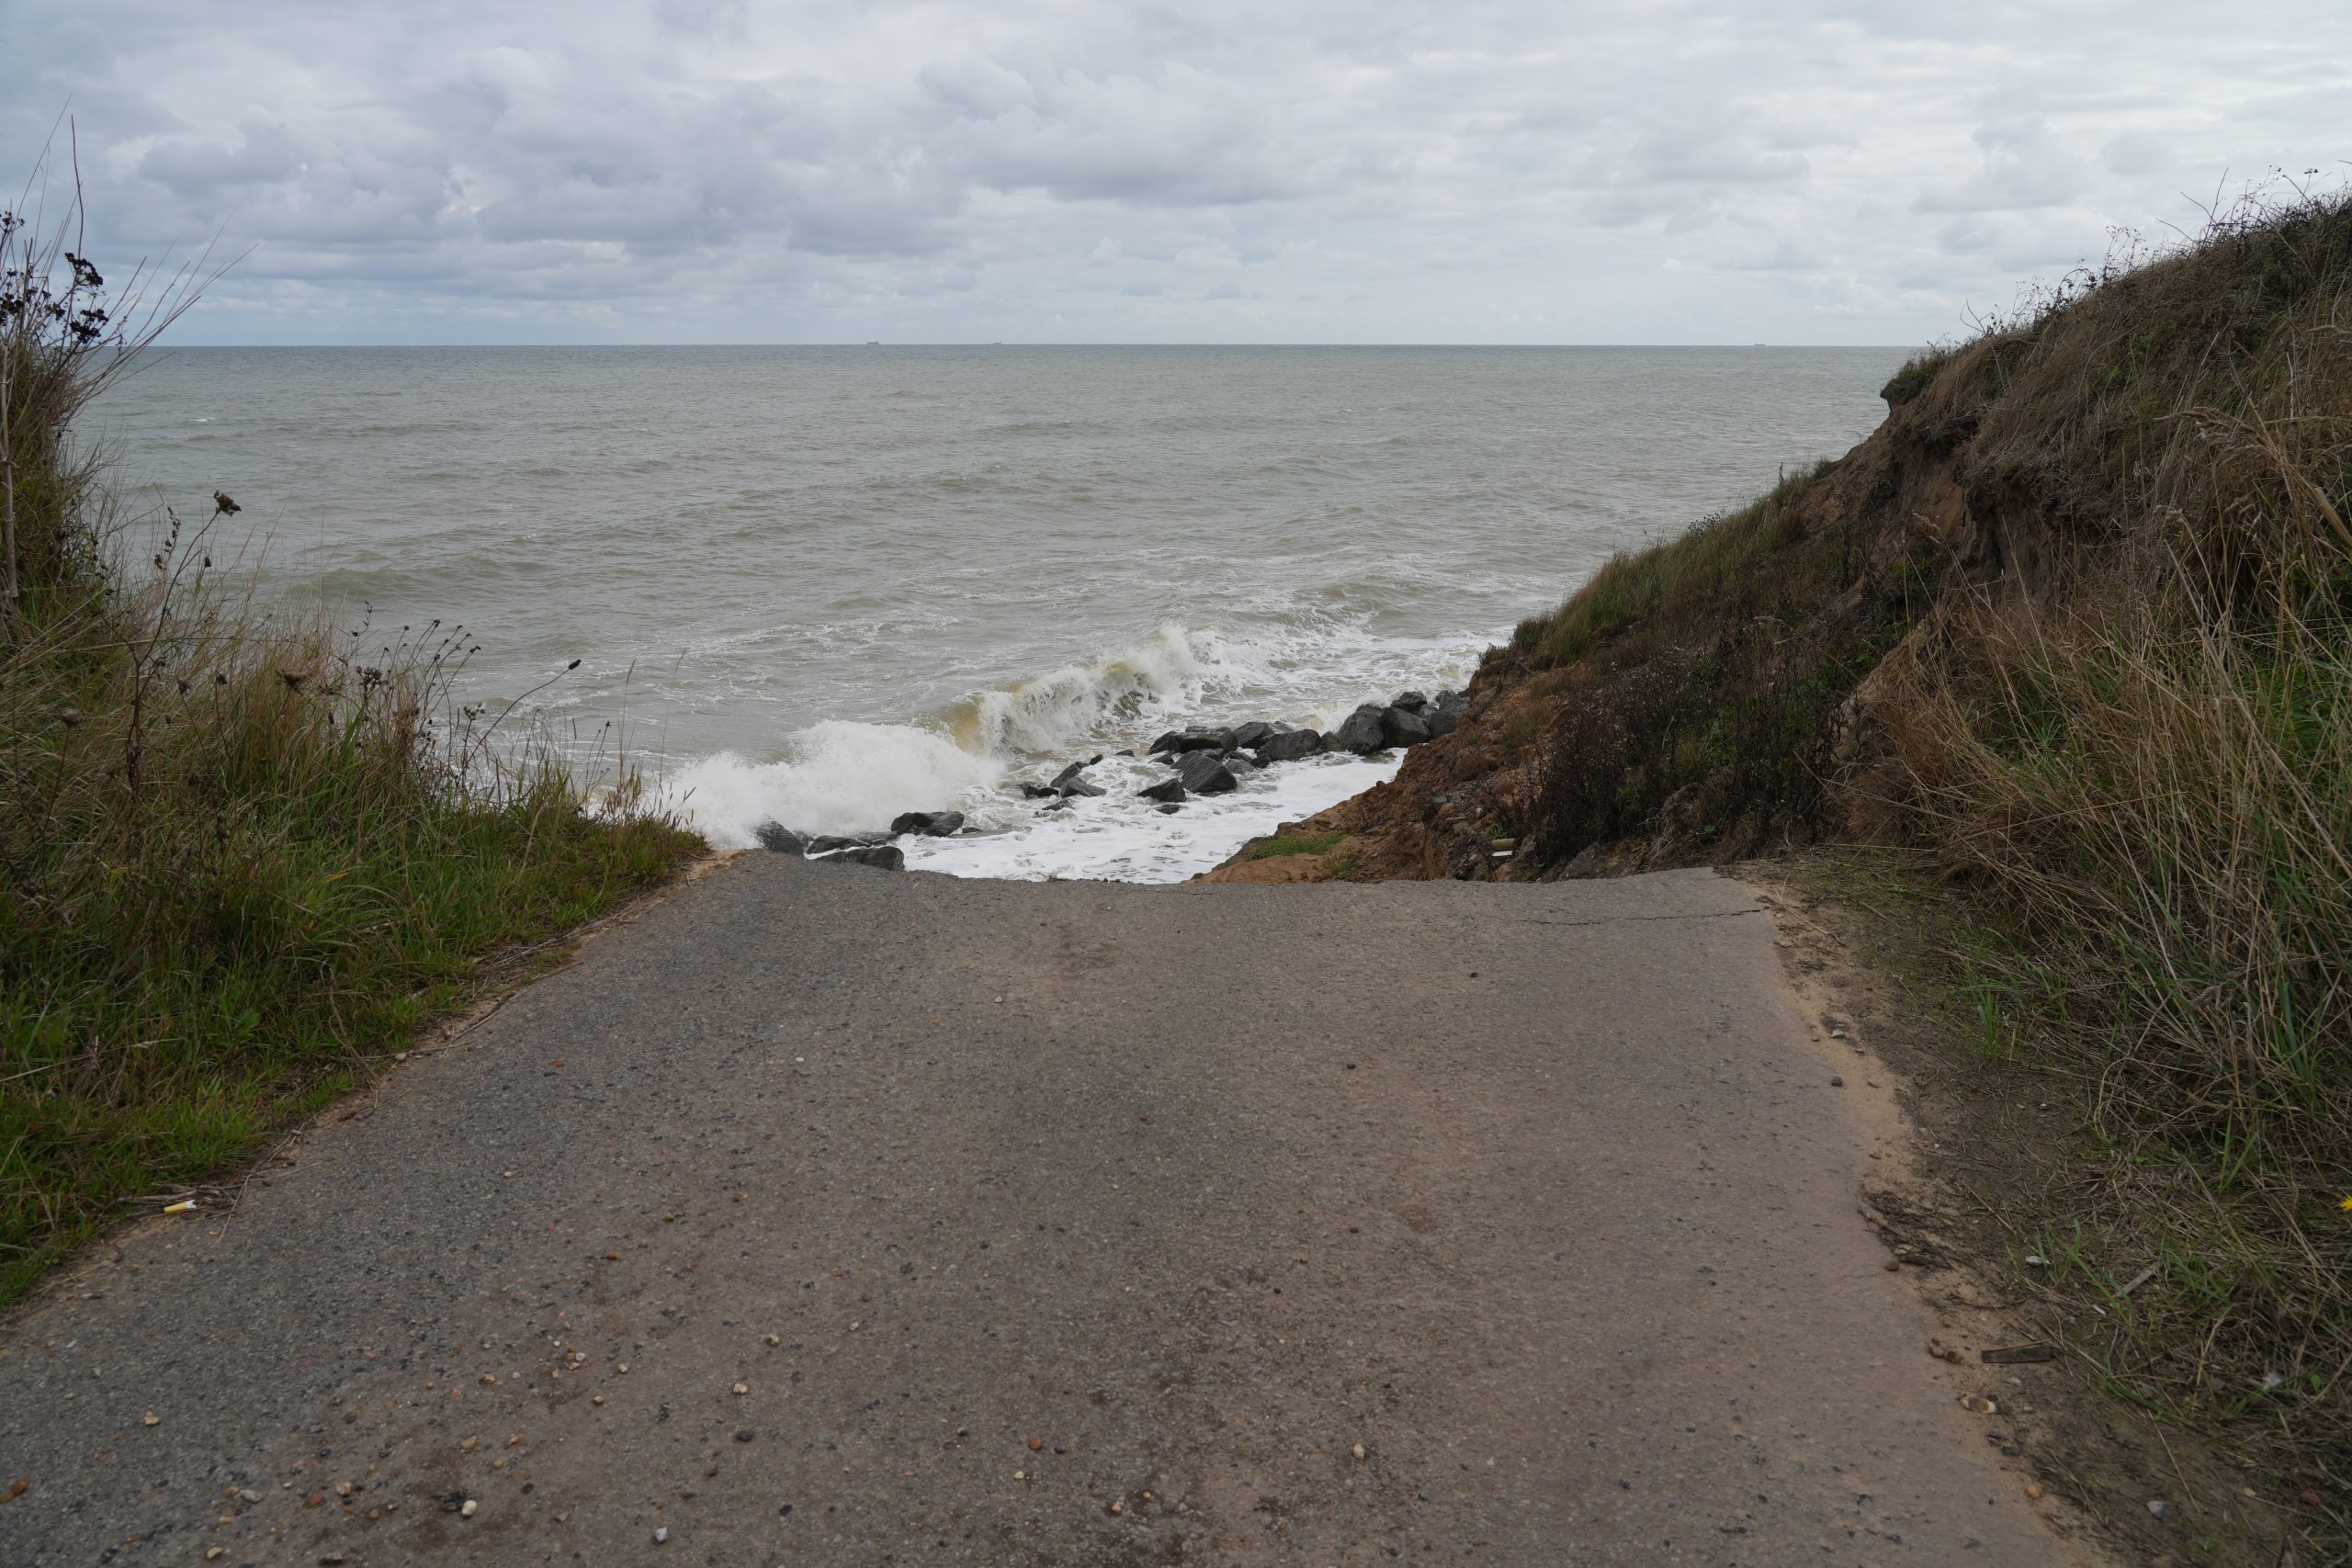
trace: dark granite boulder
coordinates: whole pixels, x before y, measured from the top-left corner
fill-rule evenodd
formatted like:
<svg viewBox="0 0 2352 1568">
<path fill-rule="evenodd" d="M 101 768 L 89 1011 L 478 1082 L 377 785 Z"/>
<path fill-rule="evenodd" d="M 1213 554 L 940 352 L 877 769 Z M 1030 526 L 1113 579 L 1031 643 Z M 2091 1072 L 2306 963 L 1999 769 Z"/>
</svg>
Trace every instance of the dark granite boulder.
<svg viewBox="0 0 2352 1568">
<path fill-rule="evenodd" d="M 917 834 L 924 836 L 944 837 L 952 836 L 962 829 L 966 819 L 962 813 L 949 811 L 933 813 L 913 812 L 903 814 L 893 820 L 890 828 L 893 834 Z"/>
<path fill-rule="evenodd" d="M 821 863 L 850 863 L 895 871 L 903 870 L 905 865 L 903 852 L 894 845 L 867 845 L 840 851 L 818 857 Z"/>
<path fill-rule="evenodd" d="M 1261 763 L 1272 763 L 1298 760 L 1319 753 L 1324 749 L 1322 737 L 1313 730 L 1297 729 L 1276 733 L 1267 738 L 1257 746 L 1255 754 Z"/>
<path fill-rule="evenodd" d="M 1237 787 L 1235 776 L 1217 754 L 1205 749 L 1186 751 L 1177 761 L 1179 782 L 1191 795 L 1209 795 L 1231 792 Z"/>
<path fill-rule="evenodd" d="M 811 838 L 807 841 L 806 852 L 812 855 L 831 854 L 853 849 L 888 846 L 891 836 L 887 834 L 860 834 L 856 835 L 829 835 Z"/>
<path fill-rule="evenodd" d="M 1355 710 L 1335 731 L 1337 749 L 1366 756 L 1389 745 L 1383 720 L 1385 711 L 1379 705 L 1366 704 Z"/>
<path fill-rule="evenodd" d="M 1167 804 L 1180 804 L 1188 796 L 1182 778 L 1175 778 L 1150 785 L 1137 792 L 1141 797 Z"/>
<path fill-rule="evenodd" d="M 1430 705 L 1430 700 L 1425 694 L 1416 690 L 1409 690 L 1398 694 L 1390 705 L 1413 714 L 1419 714 Z"/>
<path fill-rule="evenodd" d="M 1252 721 L 1235 728 L 1232 732 L 1234 749 L 1249 749 L 1257 747 L 1276 732 L 1273 724 L 1260 721 Z"/>
<path fill-rule="evenodd" d="M 1380 715 L 1380 725 L 1389 745 L 1398 747 L 1409 747 L 1426 742 L 1431 738 L 1429 728 L 1418 714 L 1392 705 Z"/>
<path fill-rule="evenodd" d="M 775 852 L 802 853 L 807 850 L 808 842 L 807 837 L 786 828 L 776 821 L 767 820 L 752 828 L 752 834 L 763 848 Z"/>
</svg>

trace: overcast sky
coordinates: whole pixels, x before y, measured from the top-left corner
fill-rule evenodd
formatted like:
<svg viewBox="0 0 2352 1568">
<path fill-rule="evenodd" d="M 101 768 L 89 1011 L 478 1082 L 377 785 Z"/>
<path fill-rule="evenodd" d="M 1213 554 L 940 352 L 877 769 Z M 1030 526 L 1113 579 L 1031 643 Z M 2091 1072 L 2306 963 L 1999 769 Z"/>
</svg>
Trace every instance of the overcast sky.
<svg viewBox="0 0 2352 1568">
<path fill-rule="evenodd" d="M 221 241 L 247 256 L 173 336 L 178 343 L 1011 341 L 1675 343 L 1920 343 L 2107 246 L 2109 225 L 2193 224 L 2188 199 L 2274 166 L 2340 172 L 2352 149 L 2352 5 L 2346 1 L 1792 0 L 1759 5 L 1359 0 L 799 4 L 753 0 L 506 0 L 351 6 L 295 0 L 0 0 L 0 154 L 23 171 L 62 107 L 76 118 L 100 265 Z"/>
</svg>

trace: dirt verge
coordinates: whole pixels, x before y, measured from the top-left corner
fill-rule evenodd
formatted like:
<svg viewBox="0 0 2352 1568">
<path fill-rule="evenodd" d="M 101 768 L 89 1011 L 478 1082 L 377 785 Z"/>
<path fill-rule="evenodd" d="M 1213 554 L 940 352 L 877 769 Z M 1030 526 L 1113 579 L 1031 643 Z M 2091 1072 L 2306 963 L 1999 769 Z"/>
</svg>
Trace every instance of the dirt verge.
<svg viewBox="0 0 2352 1568">
<path fill-rule="evenodd" d="M 2290 1454 L 2268 1443 L 2228 1445 L 2161 1419 L 2128 1398 L 2115 1370 L 2126 1359 L 2119 1314 L 2052 1279 L 2052 1235 L 2064 1224 L 2089 1158 L 2081 1086 L 2018 1061 L 1996 1059 L 1969 1032 L 1953 987 L 1944 914 L 1909 861 L 1887 852 L 1823 850 L 1727 868 L 1754 887 L 1774 919 L 1786 981 L 1883 1146 L 1870 1156 L 1882 1168 L 1857 1195 L 1863 1213 L 1946 1332 L 1919 1349 L 1977 1372 L 1991 1401 L 1985 1440 L 2029 1469 L 2052 1511 L 2084 1520 L 2127 1561 L 2271 1567 L 2346 1562 L 2346 1536 Z M 2111 1259 L 2105 1272 L 2130 1286 L 2139 1270 Z M 2052 1358 L 1986 1362 L 1986 1351 Z"/>
</svg>

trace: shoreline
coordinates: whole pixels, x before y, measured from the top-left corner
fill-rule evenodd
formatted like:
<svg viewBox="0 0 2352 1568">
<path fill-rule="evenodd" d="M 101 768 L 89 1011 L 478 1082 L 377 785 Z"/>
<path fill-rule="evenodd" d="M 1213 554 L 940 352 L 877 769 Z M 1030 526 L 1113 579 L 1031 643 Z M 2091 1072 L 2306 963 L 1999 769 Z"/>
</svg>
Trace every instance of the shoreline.
<svg viewBox="0 0 2352 1568">
<path fill-rule="evenodd" d="M 1005 776 L 985 793 L 966 790 L 949 808 L 899 812 L 885 829 L 829 834 L 800 830 L 772 816 L 751 825 L 749 837 L 761 849 L 817 858 L 846 858 L 888 869 L 916 868 L 1016 880 L 1080 877 L 1149 885 L 1197 876 L 1289 815 L 1321 810 L 1386 781 L 1409 750 L 1453 732 L 1465 700 L 1456 692 L 1406 690 L 1385 702 L 1364 703 L 1329 730 L 1263 718 L 1220 726 L 1192 722 L 1165 731 L 1147 745 L 1080 755 L 1047 775 L 1048 763 L 1034 763 Z M 1057 848 L 1068 856 L 1082 842 L 1096 863 L 1088 869 L 1035 866 Z"/>
</svg>

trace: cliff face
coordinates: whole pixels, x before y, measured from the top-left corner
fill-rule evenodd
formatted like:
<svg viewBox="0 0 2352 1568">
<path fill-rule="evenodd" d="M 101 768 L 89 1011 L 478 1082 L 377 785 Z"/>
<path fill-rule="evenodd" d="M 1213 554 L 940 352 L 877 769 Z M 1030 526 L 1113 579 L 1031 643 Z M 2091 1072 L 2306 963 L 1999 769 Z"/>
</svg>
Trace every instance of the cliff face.
<svg viewBox="0 0 2352 1568">
<path fill-rule="evenodd" d="M 1891 411 L 1878 431 L 1841 459 L 1788 481 L 1746 510 L 1709 521 L 1670 545 L 1613 562 L 1560 612 L 1525 623 L 1509 646 L 1491 650 L 1468 690 L 1469 708 L 1454 734 L 1408 752 L 1398 777 L 1298 827 L 1350 837 L 1320 856 L 1234 863 L 1210 874 L 1217 880 L 1500 878 L 1607 874 L 1736 859 L 1779 842 L 1832 832 L 1873 832 L 1870 776 L 1884 757 L 1873 719 L 1875 675 L 1893 652 L 1934 634 L 1945 599 L 1996 584 L 2028 594 L 2045 591 L 2064 526 L 2026 477 L 1994 474 L 1976 456 L 1988 351 L 1974 348 L 1940 364 L 1910 367 L 1883 390 Z"/>
<path fill-rule="evenodd" d="M 1934 841 L 1964 866 L 2057 820 L 2032 801 L 2055 778 L 2106 837 L 2029 855 L 2105 854 L 2138 795 L 2178 786 L 2149 770 L 2222 776 L 2244 766 L 2238 743 L 2205 726 L 2197 759 L 2143 757 L 2108 721 L 2119 692 L 2245 691 L 2251 745 L 2292 789 L 2326 782 L 2312 760 L 2314 692 L 2333 692 L 2336 632 L 2352 610 L 2352 202 L 2307 199 L 2221 217 L 2203 242 L 2142 266 L 2078 276 L 1966 345 L 1917 357 L 1883 389 L 1888 417 L 1856 449 L 1670 541 L 1611 561 L 1555 612 L 1531 619 L 1485 660 L 1454 734 L 1409 752 L 1397 779 L 1298 827 L 1346 840 L 1279 873 L 1286 879 L 1583 876 L 1730 860 L 1823 836 Z M 2287 814 L 2307 823 L 2328 814 L 2306 805 Z"/>
</svg>

